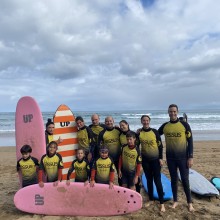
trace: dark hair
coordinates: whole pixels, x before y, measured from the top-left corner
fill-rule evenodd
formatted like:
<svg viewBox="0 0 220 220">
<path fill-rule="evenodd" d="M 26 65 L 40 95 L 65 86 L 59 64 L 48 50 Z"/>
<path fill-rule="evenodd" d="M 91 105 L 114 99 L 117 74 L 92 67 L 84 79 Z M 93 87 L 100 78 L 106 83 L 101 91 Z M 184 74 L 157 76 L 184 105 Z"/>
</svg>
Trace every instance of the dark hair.
<svg viewBox="0 0 220 220">
<path fill-rule="evenodd" d="M 126 137 L 131 137 L 136 138 L 136 133 L 133 131 L 129 131 L 126 133 Z"/>
<path fill-rule="evenodd" d="M 46 128 L 50 125 L 53 124 L 54 126 L 54 121 L 53 123 L 52 119 L 49 118 L 47 119 Z"/>
<path fill-rule="evenodd" d="M 178 106 L 175 104 L 170 104 L 168 108 L 169 109 L 173 107 L 175 107 L 177 110 L 178 112 Z"/>
<path fill-rule="evenodd" d="M 129 124 L 126 120 L 122 120 L 119 122 L 119 126 L 122 122 L 123 123 L 127 125 L 128 125 L 128 130 L 130 130 L 129 125 Z"/>
<path fill-rule="evenodd" d="M 104 145 L 105 146 L 101 146 L 99 151 L 101 152 L 104 151 L 110 152 L 109 151 L 108 147 Z"/>
<path fill-rule="evenodd" d="M 30 145 L 23 145 L 20 150 L 21 154 L 27 153 L 31 153 L 32 151 L 32 149 Z"/>
<path fill-rule="evenodd" d="M 81 116 L 77 116 L 75 120 L 75 122 L 79 121 L 79 120 L 83 122 L 84 122 L 84 120 Z"/>
<path fill-rule="evenodd" d="M 75 151 L 79 152 L 77 151 L 82 150 L 85 155 L 85 149 L 82 147 L 80 147 Z"/>
<path fill-rule="evenodd" d="M 150 118 L 148 119 L 151 120 L 151 119 L 149 115 L 142 115 L 141 118 L 141 122 L 144 117 Z"/>
<path fill-rule="evenodd" d="M 48 144 L 47 149 L 52 145 L 55 144 L 58 149 L 58 145 L 56 141 L 52 141 Z"/>
</svg>

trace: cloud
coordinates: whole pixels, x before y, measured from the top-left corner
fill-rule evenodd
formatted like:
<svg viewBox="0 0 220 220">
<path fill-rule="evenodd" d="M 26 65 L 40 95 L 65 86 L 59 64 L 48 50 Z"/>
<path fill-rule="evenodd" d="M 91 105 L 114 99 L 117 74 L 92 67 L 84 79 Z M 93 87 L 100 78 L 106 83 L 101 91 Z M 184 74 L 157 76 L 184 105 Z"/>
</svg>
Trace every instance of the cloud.
<svg viewBox="0 0 220 220">
<path fill-rule="evenodd" d="M 25 95 L 34 96 L 43 110 L 55 110 L 62 102 L 77 110 L 144 109 L 164 109 L 171 103 L 175 102 L 187 109 L 203 106 L 216 108 L 220 108 L 220 100 L 217 94 L 220 77 L 219 57 L 220 53 L 220 35 L 219 14 L 220 4 L 213 0 L 201 0 L 199 5 L 195 1 L 185 0 L 176 1 L 168 0 L 164 1 L 160 0 L 155 1 L 121 0 L 103 1 L 99 0 L 89 1 L 51 0 L 45 1 L 41 0 L 33 2 L 25 0 L 16 1 L 12 0 L 7 0 L 1 2 L 0 25 L 1 29 L 0 36 L 0 74 L 1 80 L 0 97 L 4 104 L 1 111 L 15 111 L 16 104 L 19 98 Z"/>
</svg>

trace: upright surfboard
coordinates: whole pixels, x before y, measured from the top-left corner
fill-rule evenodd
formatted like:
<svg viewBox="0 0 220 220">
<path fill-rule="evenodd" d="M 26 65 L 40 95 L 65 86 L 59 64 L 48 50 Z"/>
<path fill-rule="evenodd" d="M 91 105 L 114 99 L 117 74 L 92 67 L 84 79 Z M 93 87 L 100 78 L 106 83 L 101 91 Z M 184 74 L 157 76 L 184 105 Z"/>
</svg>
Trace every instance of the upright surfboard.
<svg viewBox="0 0 220 220">
<path fill-rule="evenodd" d="M 197 194 L 204 196 L 215 196 L 219 195 L 219 192 L 213 184 L 209 181 L 202 175 L 196 171 L 192 169 L 190 169 L 189 172 L 189 179 L 190 187 L 191 191 Z M 181 179 L 180 173 L 179 172 L 178 174 L 180 181 Z"/>
<path fill-rule="evenodd" d="M 164 194 L 164 200 L 169 200 L 173 198 L 172 190 L 171 187 L 171 183 L 170 181 L 165 174 L 161 173 L 161 180 L 163 188 Z M 148 192 L 147 181 L 145 174 L 144 172 L 142 175 L 142 181 L 144 188 L 146 191 L 147 192 Z M 159 198 L 156 187 L 155 183 L 153 181 L 153 197 L 157 200 L 159 200 Z"/>
<path fill-rule="evenodd" d="M 210 181 L 219 191 L 220 189 L 220 177 L 213 177 Z"/>
<path fill-rule="evenodd" d="M 75 158 L 76 152 L 77 147 L 78 149 L 77 129 L 75 121 L 75 118 L 72 112 L 68 106 L 64 105 L 60 105 L 56 111 L 53 120 L 55 124 L 55 130 L 54 128 L 53 138 L 54 140 L 58 140 L 59 138 L 63 139 L 63 143 L 62 141 L 58 146 L 58 150 L 57 152 L 62 155 L 64 166 L 63 173 L 63 180 L 66 180 L 67 178 L 68 169 L 70 168 L 72 162 Z M 75 177 L 75 173 L 73 172 L 70 178 L 73 181 Z"/>
<path fill-rule="evenodd" d="M 53 187 L 53 183 L 45 183 L 44 187 L 42 188 L 37 184 L 25 187 L 21 189 L 15 194 L 14 199 L 14 203 L 17 208 L 22 211 L 35 214 L 51 215 L 55 215 L 78 216 L 104 216 L 121 215 L 133 212 L 141 209 L 142 205 L 142 196 L 138 193 L 132 190 L 126 188 L 120 187 L 115 185 L 113 189 L 109 189 L 109 185 L 105 184 L 95 184 L 94 188 L 89 186 L 91 185 L 84 186 L 84 183 L 75 182 L 71 182 L 68 187 L 65 182 L 61 182 L 57 187 Z"/>
<path fill-rule="evenodd" d="M 16 154 L 17 160 L 21 158 L 21 155 L 20 150 L 23 145 L 27 144 L 31 146 L 32 150 L 31 156 L 35 157 L 40 161 L 42 155 L 46 153 L 45 133 L 44 128 L 44 124 L 42 114 L 38 105 L 34 98 L 27 96 L 25 96 L 20 99 L 17 104 L 15 118 L 15 126 L 16 148 Z M 20 186 L 21 184 L 21 176 L 20 178 Z"/>
</svg>

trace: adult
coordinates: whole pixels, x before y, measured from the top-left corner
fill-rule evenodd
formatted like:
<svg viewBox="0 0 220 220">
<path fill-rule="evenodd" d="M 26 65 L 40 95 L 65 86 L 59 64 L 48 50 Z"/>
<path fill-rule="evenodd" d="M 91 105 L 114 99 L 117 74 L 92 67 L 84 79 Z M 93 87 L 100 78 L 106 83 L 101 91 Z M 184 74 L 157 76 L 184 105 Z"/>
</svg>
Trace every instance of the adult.
<svg viewBox="0 0 220 220">
<path fill-rule="evenodd" d="M 60 136 L 58 140 L 54 140 L 53 136 L 54 128 L 55 130 L 55 125 L 53 121 L 49 118 L 47 121 L 46 126 L 45 135 L 46 145 L 47 147 L 49 143 L 53 141 L 54 141 L 58 144 L 62 142 L 63 141 Z"/>
<path fill-rule="evenodd" d="M 139 139 L 141 147 L 142 165 L 145 175 L 147 179 L 147 186 L 148 190 L 149 202 L 145 205 L 148 206 L 152 204 L 154 200 L 153 195 L 153 180 L 155 183 L 156 187 L 159 198 L 160 204 L 160 211 L 165 212 L 164 200 L 163 199 L 164 194 L 162 185 L 161 180 L 161 167 L 163 164 L 163 159 L 162 155 L 163 151 L 163 147 L 161 139 L 159 134 L 157 130 L 153 128 L 150 127 L 150 120 L 151 120 L 150 116 L 146 115 L 142 115 L 141 120 L 141 122 L 143 126 L 139 131 Z"/>
<path fill-rule="evenodd" d="M 104 130 L 100 132 L 98 139 L 98 145 L 99 147 L 103 146 L 107 146 L 109 150 L 109 155 L 113 160 L 113 161 L 118 173 L 118 169 L 119 157 L 121 153 L 121 149 L 120 138 L 119 139 L 120 133 L 121 133 L 120 128 L 114 126 L 114 120 L 112 116 L 107 116 L 105 119 L 105 126 L 106 126 Z M 118 182 L 120 186 L 121 184 L 121 179 L 118 179 Z"/>
<path fill-rule="evenodd" d="M 189 169 L 193 164 L 193 141 L 191 129 L 188 123 L 183 121 L 180 121 L 178 117 L 178 106 L 175 104 L 171 104 L 168 108 L 168 112 L 170 120 L 162 125 L 158 130 L 160 135 L 164 134 L 165 138 L 166 146 L 166 153 L 167 163 L 171 179 L 171 185 L 173 194 L 173 198 L 174 202 L 172 208 L 176 208 L 178 204 L 177 194 L 178 186 L 178 177 L 177 170 L 179 169 L 180 174 L 185 193 L 187 200 L 189 211 L 194 211 L 193 207 L 189 182 Z"/>
<path fill-rule="evenodd" d="M 94 153 L 94 157 L 95 159 L 99 158 L 99 152 L 98 141 L 98 137 L 101 131 L 104 130 L 105 126 L 105 124 L 100 123 L 100 118 L 98 114 L 93 114 L 91 117 L 92 124 L 89 125 L 89 126 L 91 129 L 94 135 L 95 143 Z"/>
</svg>

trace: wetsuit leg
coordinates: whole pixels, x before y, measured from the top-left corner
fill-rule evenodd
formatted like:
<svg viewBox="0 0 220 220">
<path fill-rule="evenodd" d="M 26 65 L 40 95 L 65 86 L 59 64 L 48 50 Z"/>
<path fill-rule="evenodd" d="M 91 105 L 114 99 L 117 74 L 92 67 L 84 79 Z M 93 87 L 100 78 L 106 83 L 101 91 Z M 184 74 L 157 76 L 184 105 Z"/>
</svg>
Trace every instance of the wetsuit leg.
<svg viewBox="0 0 220 220">
<path fill-rule="evenodd" d="M 174 203 L 175 202 L 177 202 L 177 196 L 178 182 L 177 167 L 176 161 L 175 160 L 167 159 L 167 163 L 171 179 L 171 185 L 173 196 Z"/>
<path fill-rule="evenodd" d="M 189 169 L 187 165 L 187 159 L 183 160 L 179 160 L 178 162 L 178 165 L 181 177 L 181 179 L 184 190 L 187 200 L 187 203 L 192 203 L 191 193 L 190 189 L 189 178 Z"/>
<path fill-rule="evenodd" d="M 152 167 L 153 171 L 154 180 L 156 187 L 160 203 L 161 204 L 163 204 L 163 199 L 164 195 L 163 188 L 161 180 L 161 167 L 158 159 L 154 160 L 150 163 L 152 163 Z"/>
</svg>

